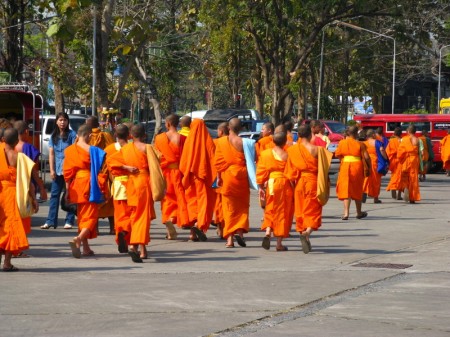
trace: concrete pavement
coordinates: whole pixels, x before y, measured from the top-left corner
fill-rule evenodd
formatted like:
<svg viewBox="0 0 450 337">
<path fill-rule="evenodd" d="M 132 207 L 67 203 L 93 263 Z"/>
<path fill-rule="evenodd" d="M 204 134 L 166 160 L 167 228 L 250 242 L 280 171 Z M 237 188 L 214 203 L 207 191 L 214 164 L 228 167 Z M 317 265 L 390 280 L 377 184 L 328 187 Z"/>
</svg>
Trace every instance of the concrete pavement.
<svg viewBox="0 0 450 337">
<path fill-rule="evenodd" d="M 256 192 L 252 194 L 250 219 L 252 230 L 247 236 L 247 248 L 226 249 L 224 241 L 219 240 L 211 227 L 207 242 L 188 242 L 188 231 L 179 231 L 179 241 L 164 241 L 165 230 L 157 218 L 152 225 L 152 241 L 149 246 L 149 259 L 142 264 L 133 264 L 128 255 L 119 255 L 112 236 L 107 235 L 108 223 L 101 221 L 101 236 L 91 242 L 96 257 L 72 259 L 68 242 L 77 230 L 42 230 L 38 227 L 44 223 L 48 208 L 44 204 L 33 220 L 33 230 L 30 236 L 30 258 L 12 260 L 22 270 L 17 273 L 1 273 L 0 336 L 316 336 L 450 336 L 450 330 L 450 222 L 450 179 L 437 173 L 421 184 L 422 202 L 412 205 L 390 199 L 390 193 L 383 191 L 381 195 L 382 204 L 373 204 L 370 198 L 364 207 L 369 213 L 368 219 L 356 220 L 353 206 L 349 221 L 341 221 L 342 203 L 336 199 L 333 186 L 331 199 L 325 207 L 322 229 L 312 235 L 313 251 L 307 255 L 302 253 L 297 232 L 285 241 L 289 252 L 266 251 L 260 247 L 264 232 L 258 231 L 262 212 L 258 206 Z M 385 188 L 388 176 L 382 179 Z"/>
</svg>

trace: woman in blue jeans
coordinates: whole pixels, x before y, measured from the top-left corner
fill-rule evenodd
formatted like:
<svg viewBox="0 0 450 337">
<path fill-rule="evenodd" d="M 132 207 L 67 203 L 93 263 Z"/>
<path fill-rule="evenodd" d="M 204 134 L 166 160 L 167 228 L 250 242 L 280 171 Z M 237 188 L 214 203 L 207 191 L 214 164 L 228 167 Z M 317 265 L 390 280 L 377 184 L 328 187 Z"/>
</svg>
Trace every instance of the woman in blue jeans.
<svg viewBox="0 0 450 337">
<path fill-rule="evenodd" d="M 50 175 L 52 179 L 49 213 L 45 224 L 41 226 L 41 229 L 48 229 L 52 227 L 56 229 L 58 224 L 58 213 L 61 195 L 61 194 L 65 187 L 63 172 L 64 150 L 75 142 L 76 138 L 76 132 L 69 129 L 69 116 L 65 113 L 61 112 L 56 115 L 56 126 L 49 141 L 49 157 Z M 75 215 L 74 213 L 68 212 L 66 215 L 64 229 L 70 229 L 74 226 Z"/>
</svg>

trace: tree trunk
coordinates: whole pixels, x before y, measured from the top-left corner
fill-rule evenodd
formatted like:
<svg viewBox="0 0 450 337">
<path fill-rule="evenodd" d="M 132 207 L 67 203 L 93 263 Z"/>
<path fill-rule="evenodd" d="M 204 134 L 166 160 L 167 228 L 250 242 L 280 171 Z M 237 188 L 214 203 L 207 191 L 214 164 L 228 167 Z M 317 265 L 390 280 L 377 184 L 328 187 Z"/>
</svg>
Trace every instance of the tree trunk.
<svg viewBox="0 0 450 337">
<path fill-rule="evenodd" d="M 55 113 L 64 112 L 64 98 L 60 79 L 60 75 L 56 74 L 49 74 L 52 75 L 52 76 L 54 87 Z M 58 39 L 56 47 L 56 62 L 57 68 L 60 68 L 64 61 L 63 62 L 64 49 L 64 45 L 62 41 Z"/>
</svg>

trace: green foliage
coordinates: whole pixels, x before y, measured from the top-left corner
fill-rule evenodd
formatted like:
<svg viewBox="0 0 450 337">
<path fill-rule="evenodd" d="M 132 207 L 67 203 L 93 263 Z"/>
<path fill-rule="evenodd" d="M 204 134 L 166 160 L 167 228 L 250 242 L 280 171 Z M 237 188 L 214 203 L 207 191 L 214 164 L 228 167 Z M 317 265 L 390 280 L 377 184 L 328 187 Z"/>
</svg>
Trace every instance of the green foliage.
<svg viewBox="0 0 450 337">
<path fill-rule="evenodd" d="M 414 107 L 413 107 L 409 109 L 404 111 L 403 114 L 428 114 L 429 112 L 427 110 L 423 109 L 417 109 Z"/>
</svg>

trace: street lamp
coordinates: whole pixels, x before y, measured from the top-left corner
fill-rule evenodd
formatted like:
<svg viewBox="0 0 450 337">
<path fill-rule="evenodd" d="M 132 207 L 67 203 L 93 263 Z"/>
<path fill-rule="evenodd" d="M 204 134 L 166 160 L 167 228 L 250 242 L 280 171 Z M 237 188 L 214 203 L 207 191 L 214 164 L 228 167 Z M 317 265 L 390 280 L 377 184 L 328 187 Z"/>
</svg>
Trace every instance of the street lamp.
<svg viewBox="0 0 450 337">
<path fill-rule="evenodd" d="M 340 21 L 336 20 L 335 19 L 334 23 L 341 25 L 360 31 L 364 31 L 380 36 L 387 38 L 392 39 L 394 44 L 393 61 L 393 70 L 392 91 L 392 114 L 394 114 L 394 108 L 395 88 L 395 77 L 396 67 L 395 69 L 396 63 L 396 42 L 394 38 L 390 36 L 386 35 L 364 28 L 355 25 Z"/>
<path fill-rule="evenodd" d="M 442 54 L 442 50 L 448 47 L 450 47 L 450 45 L 445 45 L 441 47 L 439 53 L 439 67 L 438 84 L 438 98 L 437 102 L 438 112 L 439 114 L 440 105 L 441 87 L 440 89 L 441 83 L 441 64 Z"/>
</svg>

